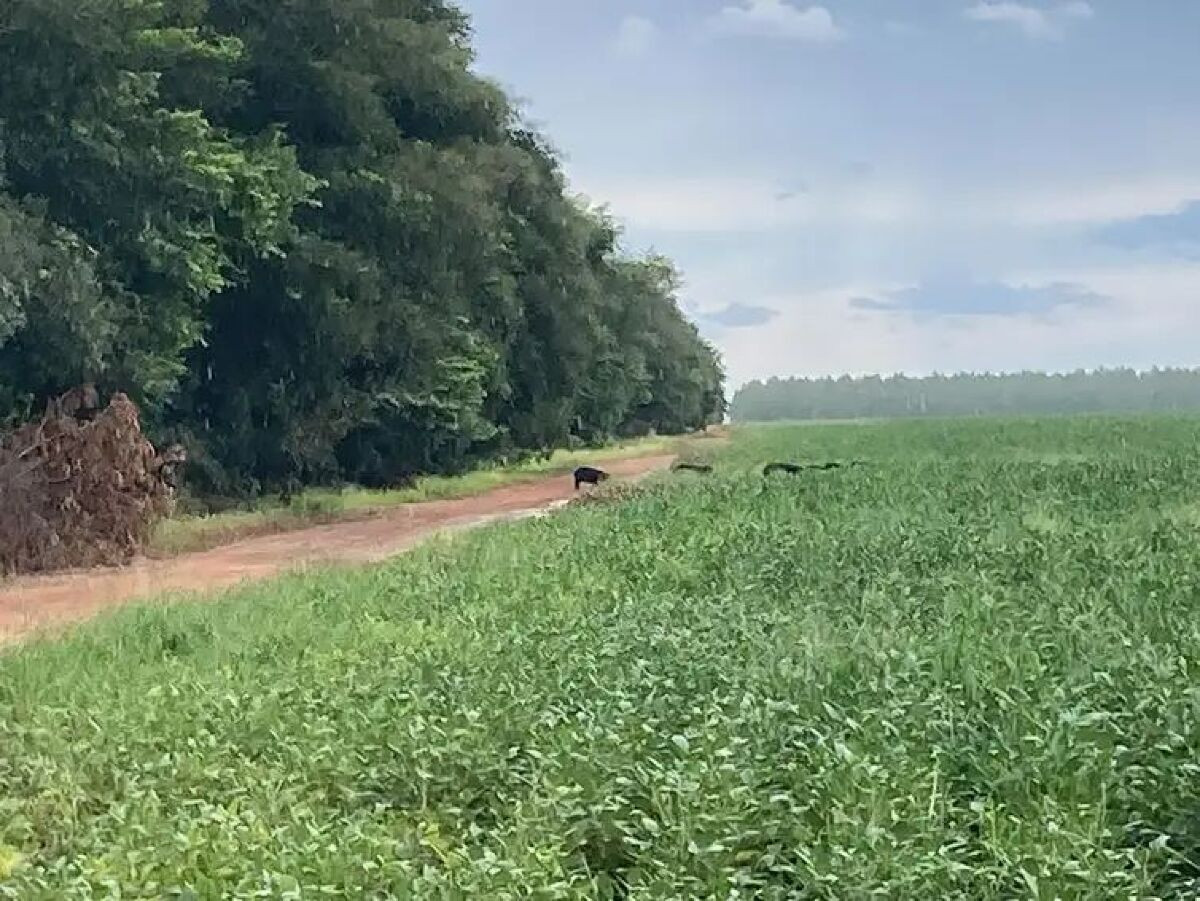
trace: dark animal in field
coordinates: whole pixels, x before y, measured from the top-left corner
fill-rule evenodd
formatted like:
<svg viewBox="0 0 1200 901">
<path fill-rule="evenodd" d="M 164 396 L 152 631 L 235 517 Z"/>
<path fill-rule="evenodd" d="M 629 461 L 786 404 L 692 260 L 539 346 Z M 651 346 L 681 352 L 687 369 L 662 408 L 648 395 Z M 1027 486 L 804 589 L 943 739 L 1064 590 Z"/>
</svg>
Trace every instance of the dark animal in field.
<svg viewBox="0 0 1200 901">
<path fill-rule="evenodd" d="M 710 474 L 714 471 L 712 465 L 682 462 L 677 462 L 672 467 L 673 471 L 683 471 L 694 472 L 704 474 Z"/>
<path fill-rule="evenodd" d="M 832 461 L 821 463 L 804 465 L 791 463 L 772 463 L 767 465 L 763 471 L 764 476 L 769 476 L 778 472 L 794 475 L 809 471 L 827 472 L 850 467 L 857 467 L 867 465 L 862 461 L 853 461 L 849 463 Z"/>
<path fill-rule="evenodd" d="M 771 463 L 765 466 L 763 472 L 763 476 L 769 476 L 775 473 L 784 473 L 792 475 L 799 474 L 805 470 L 804 466 L 797 464 L 775 462 L 777 463 Z"/>
<path fill-rule="evenodd" d="M 597 485 L 609 479 L 609 474 L 593 467 L 584 466 L 576 469 L 573 474 L 575 487 L 577 492 L 583 484 Z"/>
</svg>

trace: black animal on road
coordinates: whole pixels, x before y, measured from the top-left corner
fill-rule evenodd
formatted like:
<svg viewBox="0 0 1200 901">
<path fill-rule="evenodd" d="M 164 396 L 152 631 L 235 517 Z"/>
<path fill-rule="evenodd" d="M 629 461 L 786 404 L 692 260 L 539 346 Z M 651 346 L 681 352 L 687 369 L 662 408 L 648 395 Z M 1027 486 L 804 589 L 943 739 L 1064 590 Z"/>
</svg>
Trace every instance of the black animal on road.
<svg viewBox="0 0 1200 901">
<path fill-rule="evenodd" d="M 687 471 L 705 474 L 710 474 L 714 471 L 712 465 L 682 462 L 678 462 L 671 467 L 675 471 Z"/>
<path fill-rule="evenodd" d="M 575 490 L 578 491 L 583 484 L 597 485 L 609 478 L 609 474 L 601 470 L 587 466 L 578 467 L 574 472 L 574 478 Z"/>
</svg>

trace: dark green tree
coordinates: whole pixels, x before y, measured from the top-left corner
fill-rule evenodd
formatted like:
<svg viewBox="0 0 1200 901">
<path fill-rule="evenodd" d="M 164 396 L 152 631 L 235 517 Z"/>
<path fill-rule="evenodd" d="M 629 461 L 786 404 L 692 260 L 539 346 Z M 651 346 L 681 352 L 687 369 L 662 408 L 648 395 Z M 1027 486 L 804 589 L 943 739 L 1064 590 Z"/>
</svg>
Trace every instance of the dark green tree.
<svg viewBox="0 0 1200 901">
<path fill-rule="evenodd" d="M 720 361 L 675 304 L 676 276 L 666 261 L 624 257 L 613 224 L 571 198 L 556 156 L 542 137 L 527 127 L 500 88 L 473 73 L 467 19 L 441 0 L 10 0 L 0 12 L 0 157 L 5 175 L 0 206 L 0 416 L 25 415 L 41 397 L 88 378 L 147 403 L 156 433 L 185 439 L 193 449 L 193 486 L 211 494 L 242 495 L 302 482 L 394 484 L 417 472 L 458 470 L 478 461 L 650 430 L 679 431 L 722 415 Z"/>
<path fill-rule="evenodd" d="M 204 336 L 206 300 L 235 282 L 246 260 L 280 252 L 292 233 L 292 210 L 314 187 L 278 134 L 233 135 L 212 125 L 200 109 L 170 104 L 160 88 L 175 72 L 202 67 L 216 84 L 235 66 L 241 47 L 235 39 L 205 36 L 198 27 L 202 4 L 165 4 L 148 0 L 8 0 L 0 14 L 0 120 L 3 124 L 3 169 L 9 194 L 18 198 L 35 198 L 50 220 L 95 257 L 92 266 L 111 304 L 112 345 L 101 360 L 86 361 L 92 375 L 134 392 L 142 400 L 158 405 L 173 391 L 184 371 L 183 354 Z M 83 360 L 62 360 L 62 379 L 75 377 Z"/>
<path fill-rule="evenodd" d="M 921 417 L 926 416 L 1033 415 L 1117 412 L 1180 412 L 1200 410 L 1200 370 L 1158 369 L 1142 372 L 1124 368 L 1053 374 L 1026 372 L 999 375 L 987 373 L 915 378 L 906 376 L 828 379 L 773 379 L 748 383 L 737 392 L 732 403 L 732 417 L 739 422 L 788 420 Z"/>
</svg>

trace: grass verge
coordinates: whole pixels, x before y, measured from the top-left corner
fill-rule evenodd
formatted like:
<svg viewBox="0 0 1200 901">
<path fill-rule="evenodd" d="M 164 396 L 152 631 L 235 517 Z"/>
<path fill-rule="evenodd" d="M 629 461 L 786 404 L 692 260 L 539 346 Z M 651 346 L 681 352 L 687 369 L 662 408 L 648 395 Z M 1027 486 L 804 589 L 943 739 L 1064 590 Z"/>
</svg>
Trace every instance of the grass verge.
<svg viewBox="0 0 1200 901">
<path fill-rule="evenodd" d="M 354 487 L 342 489 L 308 489 L 287 505 L 273 499 L 264 499 L 250 508 L 209 515 L 179 515 L 159 522 L 146 553 L 152 558 L 163 558 L 220 547 L 249 537 L 293 531 L 314 525 L 368 517 L 405 504 L 473 496 L 510 485 L 539 480 L 547 476 L 566 472 L 583 463 L 651 455 L 670 452 L 687 439 L 658 437 L 619 443 L 597 449 L 557 451 L 548 459 L 525 461 L 516 465 L 483 467 L 460 476 L 433 476 L 420 478 L 413 486 L 404 489 L 377 491 Z"/>
</svg>

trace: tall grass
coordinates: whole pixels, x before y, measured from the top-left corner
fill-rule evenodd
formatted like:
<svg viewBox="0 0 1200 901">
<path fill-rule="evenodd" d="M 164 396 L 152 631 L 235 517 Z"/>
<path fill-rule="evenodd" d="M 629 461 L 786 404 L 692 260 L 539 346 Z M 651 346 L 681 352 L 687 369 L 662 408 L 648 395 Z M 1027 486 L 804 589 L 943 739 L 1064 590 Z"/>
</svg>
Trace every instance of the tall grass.
<svg viewBox="0 0 1200 901">
<path fill-rule="evenodd" d="M 662 477 L 625 504 L 588 506 L 435 544 L 382 568 L 295 578 L 239 592 L 216 604 L 128 610 L 53 642 L 0 657 L 0 897 L 47 898 L 123 897 L 718 898 L 1194 898 L 1200 869 L 1200 420 L 1107 420 L 925 424 L 744 430 L 720 458 L 717 478 Z M 864 469 L 764 479 L 757 470 L 769 459 L 868 459 Z"/>
</svg>

